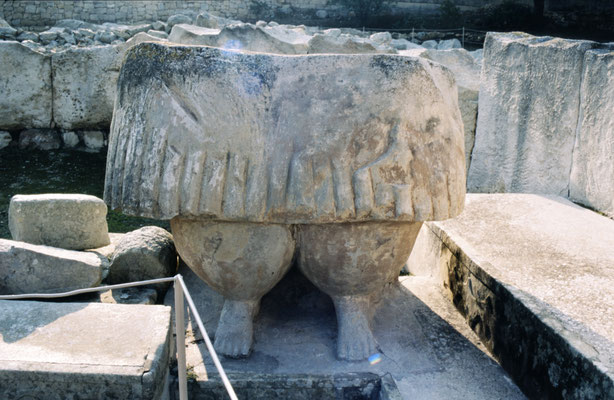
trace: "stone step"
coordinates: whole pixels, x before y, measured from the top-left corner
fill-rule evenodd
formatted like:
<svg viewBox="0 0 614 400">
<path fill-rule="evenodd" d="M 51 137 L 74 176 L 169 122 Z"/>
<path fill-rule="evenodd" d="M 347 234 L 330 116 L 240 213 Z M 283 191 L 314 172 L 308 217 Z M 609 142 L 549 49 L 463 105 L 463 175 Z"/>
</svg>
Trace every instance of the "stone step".
<svg viewBox="0 0 614 400">
<path fill-rule="evenodd" d="M 71 398 L 94 399 L 162 399 L 168 397 L 168 369 L 171 333 L 170 326 L 170 308 L 166 306 L 39 302 L 35 301 L 0 301 L 0 399 L 60 399 Z"/>
<path fill-rule="evenodd" d="M 377 307 L 372 330 L 380 347 L 380 357 L 372 361 L 350 362 L 336 360 L 336 321 L 334 307 L 329 297 L 318 290 L 293 268 L 271 292 L 264 297 L 254 323 L 255 340 L 252 354 L 243 360 L 221 357 L 221 361 L 239 397 L 256 399 L 277 397 L 282 398 L 362 399 L 525 399 L 524 395 L 496 362 L 489 357 L 476 335 L 466 325 L 464 319 L 444 296 L 443 292 L 433 279 L 418 277 L 401 277 L 398 285 L 392 285 Z M 222 398 L 223 389 L 219 377 L 196 325 L 188 319 L 186 352 L 191 382 L 189 389 L 190 398 L 207 399 Z M 211 338 L 215 333 L 224 300 L 184 265 L 180 270 Z M 173 304 L 172 288 L 165 297 L 165 304 Z"/>
<path fill-rule="evenodd" d="M 614 250 L 614 221 L 578 206 L 560 197 L 525 194 L 467 194 L 465 211 L 457 218 L 441 222 L 427 222 L 423 227 L 408 263 L 411 274 L 437 277 L 442 282 L 451 300 L 483 342 L 524 391 L 531 398 L 614 398 Z"/>
</svg>

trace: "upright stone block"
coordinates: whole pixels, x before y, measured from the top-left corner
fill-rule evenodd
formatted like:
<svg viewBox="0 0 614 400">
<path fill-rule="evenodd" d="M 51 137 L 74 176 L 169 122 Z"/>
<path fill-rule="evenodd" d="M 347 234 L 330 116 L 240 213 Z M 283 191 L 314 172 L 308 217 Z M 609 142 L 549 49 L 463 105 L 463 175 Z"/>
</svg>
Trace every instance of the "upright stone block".
<svg viewBox="0 0 614 400">
<path fill-rule="evenodd" d="M 2 71 L 2 78 L 0 84 L 0 128 L 9 130 L 25 128 L 50 128 L 52 112 L 51 58 L 32 50 L 18 42 L 10 41 L 0 41 L 0 71 Z"/>
<path fill-rule="evenodd" d="M 72 129 L 108 126 L 111 120 L 115 93 L 115 88 L 121 60 L 121 45 L 111 45 L 109 46 L 97 46 L 85 48 L 73 48 L 53 54 L 52 61 L 54 82 L 53 89 L 53 116 L 57 126 L 68 130 Z"/>
<path fill-rule="evenodd" d="M 584 59 L 584 69 L 582 78 L 580 117 L 575 147 L 573 153 L 573 161 L 570 180 L 570 198 L 580 203 L 587 205 L 614 218 L 614 67 L 614 45 L 607 49 L 597 49 L 586 52 Z"/>
<path fill-rule="evenodd" d="M 105 246 L 110 244 L 106 219 L 107 208 L 102 200 L 94 196 L 79 194 L 42 194 L 38 195 L 17 195 L 12 198 L 9 207 L 9 229 L 14 240 L 36 244 L 76 250 L 90 249 Z"/>
<path fill-rule="evenodd" d="M 584 53 L 596 45 L 592 42 L 545 37 L 536 37 L 522 33 L 489 33 L 486 38 L 479 100 L 476 136 L 468 178 L 468 192 L 514 192 L 545 193 L 567 196 L 573 151 L 580 106 L 580 90 Z"/>
</svg>

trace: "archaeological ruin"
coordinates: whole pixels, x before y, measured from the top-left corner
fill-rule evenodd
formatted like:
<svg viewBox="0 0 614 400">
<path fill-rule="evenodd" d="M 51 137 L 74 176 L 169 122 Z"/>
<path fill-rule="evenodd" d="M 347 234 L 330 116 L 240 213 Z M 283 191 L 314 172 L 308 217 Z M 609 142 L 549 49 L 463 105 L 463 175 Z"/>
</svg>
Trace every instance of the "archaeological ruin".
<svg viewBox="0 0 614 400">
<path fill-rule="evenodd" d="M 614 48 L 614 6 L 592 0 L 516 1 L 433 0 L 428 2 L 323 0 L 37 1 L 2 0 L 0 10 L 0 399 L 426 399 L 614 399 Z"/>
</svg>

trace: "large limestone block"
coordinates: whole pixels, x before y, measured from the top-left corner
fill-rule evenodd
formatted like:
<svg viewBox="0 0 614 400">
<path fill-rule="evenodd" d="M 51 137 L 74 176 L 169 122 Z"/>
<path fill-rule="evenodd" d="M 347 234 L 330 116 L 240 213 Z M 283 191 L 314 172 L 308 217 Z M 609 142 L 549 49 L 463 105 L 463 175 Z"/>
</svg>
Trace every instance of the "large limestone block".
<svg viewBox="0 0 614 400">
<path fill-rule="evenodd" d="M 0 69 L 2 77 L 0 83 L 0 129 L 43 128 L 49 128 L 51 123 L 52 98 L 51 71 L 51 61 L 49 57 L 28 48 L 17 42 L 11 41 L 0 41 Z"/>
<path fill-rule="evenodd" d="M 103 257 L 91 252 L 82 252 L 67 250 L 46 246 L 34 245 L 22 242 L 0 239 L 0 294 L 12 294 L 62 292 L 76 289 L 96 286 L 100 284 L 104 273 L 108 268 L 108 261 Z"/>
<path fill-rule="evenodd" d="M 52 57 L 53 77 L 53 118 L 57 126 L 67 130 L 83 128 L 107 128 L 111 122 L 117 82 L 120 67 L 126 50 L 138 43 L 145 41 L 159 41 L 163 40 L 144 33 L 140 33 L 126 43 L 102 46 L 82 47 L 73 47 L 61 52 L 54 53 Z"/>
<path fill-rule="evenodd" d="M 71 129 L 108 126 L 111 119 L 115 94 L 115 88 L 121 60 L 122 45 L 111 45 L 79 48 L 75 47 L 53 54 L 52 61 L 54 82 L 53 89 L 53 112 L 54 120 L 59 127 L 66 129 Z"/>
<path fill-rule="evenodd" d="M 97 248 L 108 245 L 110 243 L 106 219 L 107 207 L 102 200 L 94 196 L 79 194 L 42 194 L 38 195 L 16 195 L 11 198 L 9 209 L 9 227 L 13 239 L 30 243 L 75 250 Z"/>
<path fill-rule="evenodd" d="M 453 217 L 461 211 L 465 192 L 463 131 L 453 76 L 447 68 L 423 59 L 386 55 L 345 55 L 287 56 L 236 52 L 204 47 L 172 47 L 147 42 L 131 49 L 122 68 L 110 139 L 104 198 L 112 208 L 121 208 L 124 213 L 165 219 L 197 216 L 233 221 L 293 223 L 320 223 L 379 220 L 420 221 Z"/>
<path fill-rule="evenodd" d="M 480 91 L 476 137 L 468 179 L 468 190 L 475 192 L 517 192 L 546 193 L 567 196 L 573 149 L 580 106 L 580 85 L 584 52 L 596 45 L 592 42 L 569 40 L 546 37 L 536 37 L 521 33 L 489 33 L 486 38 Z"/>
<path fill-rule="evenodd" d="M 580 118 L 576 143 L 573 153 L 573 161 L 570 180 L 570 198 L 576 201 L 589 206 L 614 218 L 614 150 L 614 74 L 614 45 L 609 49 L 593 50 L 586 52 L 584 60 L 584 70 L 582 80 Z"/>
</svg>

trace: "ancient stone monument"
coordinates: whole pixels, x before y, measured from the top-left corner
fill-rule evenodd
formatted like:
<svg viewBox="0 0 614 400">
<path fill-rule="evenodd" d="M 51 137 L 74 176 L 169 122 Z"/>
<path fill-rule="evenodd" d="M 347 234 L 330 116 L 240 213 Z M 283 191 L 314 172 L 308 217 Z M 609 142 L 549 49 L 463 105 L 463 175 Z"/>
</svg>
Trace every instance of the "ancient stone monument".
<svg viewBox="0 0 614 400">
<path fill-rule="evenodd" d="M 288 56 L 230 51 L 215 48 L 170 46 L 147 42 L 129 50 L 120 74 L 110 139 L 104 200 L 114 209 L 121 208 L 124 213 L 170 220 L 178 253 L 206 283 L 226 297 L 215 339 L 216 349 L 227 356 L 248 356 L 253 338 L 252 323 L 262 296 L 282 278 L 295 257 L 302 272 L 334 300 L 338 321 L 337 357 L 360 361 L 377 350 L 369 325 L 371 300 L 390 282 L 394 282 L 410 252 L 422 221 L 446 219 L 458 215 L 463 208 L 465 189 L 463 130 L 453 75 L 447 68 L 423 59 L 388 55 L 320 55 Z"/>
</svg>

